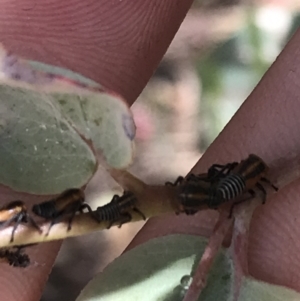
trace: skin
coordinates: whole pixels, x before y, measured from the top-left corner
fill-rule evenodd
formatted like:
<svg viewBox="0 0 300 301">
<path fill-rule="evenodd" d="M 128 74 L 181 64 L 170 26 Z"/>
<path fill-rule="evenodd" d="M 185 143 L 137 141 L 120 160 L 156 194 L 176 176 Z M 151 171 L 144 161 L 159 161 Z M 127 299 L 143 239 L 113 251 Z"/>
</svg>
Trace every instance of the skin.
<svg viewBox="0 0 300 301">
<path fill-rule="evenodd" d="M 121 94 L 131 105 L 144 87 L 166 50 L 190 6 L 192 1 L 168 0 L 124 0 L 120 1 L 88 0 L 83 2 L 78 0 L 56 0 L 48 1 L 25 0 L 21 2 L 1 0 L 0 21 L 0 30 L 1 42 L 12 51 L 27 58 L 69 68 L 95 80 Z M 300 33 L 299 31 L 230 123 L 216 140 L 194 168 L 194 172 L 202 172 L 213 163 L 238 160 L 253 152 L 262 156 L 266 162 L 275 165 L 278 159 L 283 166 L 292 165 L 300 159 L 300 141 L 299 137 L 300 119 L 300 107 L 297 95 L 300 95 L 300 59 L 299 55 Z M 259 279 L 288 286 L 300 291 L 300 260 L 298 251 L 300 247 L 299 190 L 299 181 L 293 174 L 293 182 L 271 198 L 265 206 L 260 206 L 255 213 L 251 226 L 249 253 L 249 272 Z M 29 253 L 39 265 L 39 269 L 34 266 L 26 270 L 12 269 L 2 264 L 0 266 L 0 300 L 29 301 L 39 300 L 42 291 L 61 243 L 54 242 L 34 247 Z M 130 248 L 151 238 L 172 233 L 208 234 L 217 214 L 210 215 L 201 213 L 195 217 L 177 216 L 151 219 L 135 239 Z M 20 198 L 28 201 L 30 196 L 21 195 L 0 187 L 0 197 L 4 202 Z M 32 203 L 44 200 L 30 197 Z"/>
</svg>

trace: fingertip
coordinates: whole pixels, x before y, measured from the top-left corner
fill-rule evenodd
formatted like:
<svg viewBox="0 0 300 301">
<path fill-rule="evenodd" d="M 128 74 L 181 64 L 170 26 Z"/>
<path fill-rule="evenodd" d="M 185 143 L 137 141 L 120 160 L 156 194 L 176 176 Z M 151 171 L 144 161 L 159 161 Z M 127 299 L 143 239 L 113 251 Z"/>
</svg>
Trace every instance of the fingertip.
<svg viewBox="0 0 300 301">
<path fill-rule="evenodd" d="M 43 289 L 51 271 L 53 265 L 59 249 L 61 245 L 61 242 L 51 242 L 49 243 L 44 243 L 37 246 L 32 246 L 25 248 L 23 252 L 28 253 L 30 260 L 30 265 L 25 268 L 14 267 L 10 266 L 5 262 L 0 263 L 0 300 L 27 301 L 36 301 L 40 300 Z"/>
<path fill-rule="evenodd" d="M 286 286 L 300 291 L 300 277 L 299 273 L 300 267 L 300 256 L 299 252 L 300 246 L 300 217 L 299 187 L 300 180 L 297 180 L 283 188 L 269 199 L 265 205 L 259 207 L 254 214 L 250 229 L 249 244 L 249 272 L 254 277 L 267 282 Z"/>
<path fill-rule="evenodd" d="M 10 2 L 3 2 L 0 13 L 0 29 L 1 41 L 12 51 L 27 58 L 65 67 L 80 73 L 98 82 L 123 96 L 131 104 L 138 96 L 153 73 L 172 40 L 191 5 L 192 0 L 185 1 L 177 0 L 154 0 L 150 1 L 140 0 L 107 1 L 103 0 L 87 0 L 83 2 L 79 0 L 70 0 L 66 1 L 56 0 L 42 3 L 35 0 L 24 0 L 20 6 L 14 5 Z M 32 8 L 24 10 L 24 6 Z"/>
<path fill-rule="evenodd" d="M 192 172 L 197 173 L 205 172 L 212 164 L 217 163 L 224 164 L 228 162 L 239 161 L 251 153 L 259 155 L 267 164 L 271 166 L 270 175 L 276 174 L 280 179 L 274 183 L 283 183 L 278 193 L 268 199 L 267 204 L 259 208 L 251 223 L 249 261 L 251 275 L 268 282 L 285 285 L 300 291 L 300 283 L 299 270 L 300 264 L 299 247 L 299 203 L 298 180 L 299 176 L 300 148 L 299 130 L 300 126 L 300 108 L 299 103 L 300 87 L 299 83 L 300 73 L 299 55 L 300 31 L 298 31 L 282 53 L 236 114 L 193 169 Z M 169 229 L 163 235 L 170 233 L 179 233 L 182 223 L 174 217 L 163 222 L 162 218 L 155 220 L 139 232 L 139 237 L 147 237 L 152 229 L 159 233 L 158 229 L 169 225 Z M 181 229 L 185 233 L 189 233 L 193 230 L 189 223 Z M 286 187 L 283 186 L 291 181 L 296 181 Z M 196 224 L 201 225 L 202 220 L 198 219 Z"/>
</svg>

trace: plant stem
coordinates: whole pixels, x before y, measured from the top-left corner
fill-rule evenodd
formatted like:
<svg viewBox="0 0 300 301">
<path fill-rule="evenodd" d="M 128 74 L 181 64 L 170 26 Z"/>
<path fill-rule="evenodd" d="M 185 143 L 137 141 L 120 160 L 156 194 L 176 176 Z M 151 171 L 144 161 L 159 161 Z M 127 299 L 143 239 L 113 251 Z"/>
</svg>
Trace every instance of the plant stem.
<svg viewBox="0 0 300 301">
<path fill-rule="evenodd" d="M 50 222 L 37 223 L 43 232 L 41 233 L 27 224 L 20 225 L 15 233 L 13 242 L 10 242 L 12 227 L 8 227 L 0 231 L 0 248 L 13 246 L 16 245 L 23 245 L 39 243 L 55 240 L 59 240 L 71 237 L 78 236 L 101 230 L 107 229 L 111 222 L 104 221 L 98 222 L 94 219 L 90 213 L 86 213 L 82 214 L 79 214 L 73 219 L 71 231 L 67 231 L 67 223 L 68 219 L 65 221 L 57 223 L 52 227 L 48 236 L 45 235 L 49 228 Z M 147 185 L 127 172 L 122 171 L 114 172 L 114 176 L 123 187 L 126 190 L 130 190 L 137 197 L 136 207 L 148 218 L 164 214 L 173 213 L 177 210 L 177 204 L 178 202 L 176 197 L 177 187 L 167 186 L 153 186 Z M 133 218 L 128 222 L 134 222 L 142 220 L 141 215 L 131 210 L 129 212 Z M 117 222 L 114 226 L 118 226 Z"/>
<path fill-rule="evenodd" d="M 223 242 L 225 237 L 233 223 L 233 219 L 228 219 L 229 210 L 222 210 L 219 217 L 218 221 L 206 247 L 196 270 L 193 276 L 193 280 L 183 300 L 184 301 L 197 301 L 203 289 L 206 285 L 206 280 L 214 260 Z"/>
</svg>

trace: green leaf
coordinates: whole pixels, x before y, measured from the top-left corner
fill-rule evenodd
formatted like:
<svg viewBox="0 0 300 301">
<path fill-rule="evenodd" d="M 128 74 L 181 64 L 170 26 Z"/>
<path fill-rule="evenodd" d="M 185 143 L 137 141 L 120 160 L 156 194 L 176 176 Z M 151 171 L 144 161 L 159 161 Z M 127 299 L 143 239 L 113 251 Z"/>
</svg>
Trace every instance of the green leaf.
<svg viewBox="0 0 300 301">
<path fill-rule="evenodd" d="M 74 129 L 66 120 L 57 107 L 53 105 L 53 98 L 45 96 L 41 102 L 41 94 L 38 92 L 13 87 L 5 85 L 0 85 L 0 137 L 1 141 L 0 148 L 0 182 L 18 191 L 22 191 L 39 194 L 47 194 L 58 193 L 69 187 L 80 187 L 87 183 L 95 171 L 96 167 L 96 159 L 91 149 L 82 139 Z"/>
<path fill-rule="evenodd" d="M 61 81 L 57 80 L 59 84 L 63 83 L 68 85 L 64 87 L 65 93 L 63 91 L 55 92 L 55 86 L 54 84 L 51 93 L 58 104 L 63 114 L 86 139 L 91 139 L 96 150 L 101 152 L 109 166 L 119 169 L 123 169 L 129 166 L 133 159 L 133 154 L 134 146 L 132 142 L 135 136 L 135 126 L 131 112 L 125 101 L 119 96 L 106 90 L 99 84 L 79 74 L 66 69 L 33 61 L 28 61 L 28 64 L 36 70 L 49 73 L 58 75 L 63 77 Z M 86 85 L 86 89 L 79 89 L 80 84 Z M 73 93 L 74 88 L 78 90 L 77 94 Z M 67 81 L 63 82 L 64 78 Z"/>
<path fill-rule="evenodd" d="M 132 117 L 128 113 L 126 105 L 118 100 L 116 101 L 115 97 L 111 95 L 103 93 L 100 99 L 97 94 L 84 95 L 66 94 L 54 94 L 54 97 L 61 110 L 64 115 L 84 137 L 91 140 L 96 150 L 100 150 L 108 164 L 113 167 L 118 169 L 127 167 L 132 162 L 133 156 L 133 145 L 131 140 L 134 138 L 135 128 Z"/>
<path fill-rule="evenodd" d="M 243 280 L 243 282 L 238 300 L 239 301 L 251 301 L 255 300 L 264 301 L 293 301 L 300 300 L 300 294 L 293 290 L 286 287 L 275 285 L 260 281 L 258 281 L 250 277 L 246 278 L 246 276 Z"/>
<path fill-rule="evenodd" d="M 182 301 L 188 288 L 189 276 L 197 266 L 201 256 L 207 243 L 207 239 L 198 236 L 184 235 L 171 235 L 154 239 L 127 252 L 118 258 L 112 263 L 101 273 L 95 276 L 85 287 L 76 301 L 132 301 L 136 300 L 151 301 Z M 197 301 L 230 301 L 234 300 L 233 292 L 235 291 L 234 285 L 233 266 L 227 252 L 221 249 L 207 278 L 207 284 Z M 289 301 L 300 300 L 299 293 L 287 288 L 270 284 L 244 277 L 242 283 L 237 301 L 251 301 L 255 300 L 264 301 Z"/>
<path fill-rule="evenodd" d="M 1 137 L 0 152 L 0 183 L 10 187 L 14 190 L 36 194 L 57 194 L 70 187 L 81 187 L 87 183 L 96 171 L 99 156 L 103 157 L 109 166 L 119 169 L 126 168 L 133 160 L 133 141 L 135 134 L 135 125 L 129 108 L 123 99 L 111 91 L 107 91 L 97 83 L 69 70 L 36 62 L 27 61 L 6 52 L 0 45 L 0 133 Z"/>
<path fill-rule="evenodd" d="M 127 252 L 117 259 L 104 270 L 103 273 L 98 274 L 84 289 L 76 301 L 128 301 L 138 300 L 149 301 L 176 301 L 182 300 L 187 288 L 181 284 L 181 279 L 192 272 L 192 269 L 196 266 L 208 240 L 197 236 L 183 235 L 171 235 L 164 237 L 154 239 Z M 207 281 L 208 284 L 199 300 L 203 301 L 212 300 L 217 301 L 227 300 L 231 287 L 231 264 L 222 250 L 213 265 L 213 271 Z"/>
</svg>

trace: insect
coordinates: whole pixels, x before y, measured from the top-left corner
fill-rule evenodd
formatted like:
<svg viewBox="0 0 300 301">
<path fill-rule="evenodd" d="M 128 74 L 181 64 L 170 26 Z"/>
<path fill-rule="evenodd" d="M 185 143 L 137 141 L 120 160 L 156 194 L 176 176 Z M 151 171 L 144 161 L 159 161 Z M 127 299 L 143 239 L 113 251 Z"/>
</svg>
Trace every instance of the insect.
<svg viewBox="0 0 300 301">
<path fill-rule="evenodd" d="M 14 235 L 17 228 L 21 223 L 25 223 L 29 222 L 34 228 L 41 232 L 41 230 L 39 227 L 27 212 L 26 206 L 25 206 L 24 202 L 20 201 L 21 200 L 17 200 L 12 202 L 11 202 L 6 205 L 0 209 L 0 227 L 3 228 L 8 226 L 13 223 L 15 223 L 14 224 L 11 236 L 10 242 L 13 242 L 14 238 Z"/>
<path fill-rule="evenodd" d="M 216 189 L 219 195 L 221 195 L 222 199 L 227 200 L 233 199 L 247 191 L 254 197 L 255 193 L 254 188 L 258 188 L 263 194 L 263 203 L 265 203 L 267 193 L 262 183 L 266 183 L 272 187 L 276 191 L 279 189 L 269 181 L 266 177 L 269 168 L 261 158 L 254 154 L 250 154 L 247 159 L 243 160 L 239 163 L 235 162 L 224 165 L 214 165 L 209 169 L 213 169 L 215 175 L 211 178 L 217 177 L 221 174 L 222 176 L 220 181 L 218 184 Z M 218 173 L 215 172 L 219 169 Z"/>
<path fill-rule="evenodd" d="M 14 246 L 16 247 L 8 248 L 4 248 L 0 249 L 0 258 L 2 258 L 10 265 L 14 267 L 19 267 L 23 268 L 27 267 L 30 263 L 30 259 L 28 255 L 25 253 L 23 253 L 24 247 L 25 246 Z"/>
<path fill-rule="evenodd" d="M 174 183 L 170 182 L 166 182 L 166 186 L 178 186 L 178 196 L 180 201 L 179 206 L 179 211 L 175 213 L 178 214 L 181 212 L 184 212 L 189 215 L 194 214 L 198 211 L 202 209 L 215 207 L 214 203 L 217 202 L 215 192 L 215 186 L 221 178 L 225 176 L 225 173 L 223 173 L 217 168 L 211 168 L 208 173 L 196 174 L 190 174 L 186 177 L 179 176 Z"/>
<path fill-rule="evenodd" d="M 210 167 L 205 177 L 204 174 L 192 176 L 189 181 L 188 179 L 178 186 L 180 203 L 180 209 L 188 214 L 193 214 L 202 208 L 206 207 L 215 209 L 224 202 L 232 200 L 242 195 L 247 192 L 253 197 L 255 196 L 255 188 L 259 189 L 262 193 L 263 197 L 263 203 L 265 203 L 267 193 L 262 183 L 268 183 L 275 191 L 279 190 L 265 177 L 268 171 L 268 167 L 261 158 L 251 153 L 246 159 L 241 161 L 240 163 L 236 162 L 229 163 L 225 165 L 215 164 Z M 244 200 L 233 203 L 230 212 L 230 216 L 232 215 L 232 211 L 234 206 L 244 201 Z"/>
<path fill-rule="evenodd" d="M 183 212 L 189 215 L 195 214 L 198 210 L 209 208 L 213 208 L 215 207 L 214 203 L 218 202 L 217 201 L 215 193 L 215 189 L 214 185 L 210 182 L 205 180 L 200 180 L 196 181 L 192 180 L 186 180 L 182 184 L 178 186 L 179 210 L 180 211 L 176 213 Z"/>
<path fill-rule="evenodd" d="M 119 228 L 125 223 L 128 222 L 133 218 L 130 213 L 129 210 L 132 210 L 136 212 L 141 215 L 144 220 L 146 219 L 145 215 L 136 207 L 136 202 L 137 200 L 133 193 L 130 192 L 126 190 L 122 196 L 114 195 L 111 202 L 103 206 L 97 208 L 93 213 L 94 218 L 99 222 L 104 221 L 109 221 L 110 223 L 108 229 L 116 222 L 120 222 Z"/>
<path fill-rule="evenodd" d="M 70 215 L 67 232 L 71 230 L 71 224 L 76 213 L 79 211 L 83 214 L 83 209 L 87 208 L 89 212 L 93 212 L 88 204 L 84 203 L 85 197 L 84 193 L 81 189 L 73 188 L 65 191 L 55 198 L 35 205 L 33 206 L 32 211 L 37 215 L 51 221 L 48 231 L 46 234 L 46 237 L 48 235 L 52 226 L 59 221 L 62 217 L 66 215 Z"/>
</svg>

